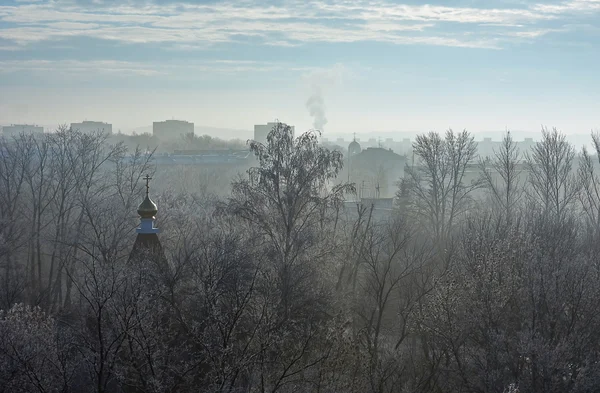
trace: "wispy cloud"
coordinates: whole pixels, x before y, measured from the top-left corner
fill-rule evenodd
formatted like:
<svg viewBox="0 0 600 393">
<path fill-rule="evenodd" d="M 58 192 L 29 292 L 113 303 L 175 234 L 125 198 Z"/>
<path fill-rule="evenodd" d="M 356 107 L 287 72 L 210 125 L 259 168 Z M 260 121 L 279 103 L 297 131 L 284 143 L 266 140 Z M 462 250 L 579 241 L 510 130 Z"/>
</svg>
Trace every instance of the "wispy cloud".
<svg viewBox="0 0 600 393">
<path fill-rule="evenodd" d="M 533 39 L 553 33 L 559 33 L 564 32 L 570 30 L 566 28 L 554 29 L 549 28 L 543 29 L 521 30 L 520 31 L 506 32 L 505 35 L 514 37 L 529 38 Z"/>
<path fill-rule="evenodd" d="M 571 0 L 556 4 L 537 4 L 532 7 L 535 11 L 540 12 L 546 14 L 557 14 L 580 13 L 591 13 L 600 11 L 600 0 Z"/>
<path fill-rule="evenodd" d="M 229 75 L 244 73 L 262 73 L 286 70 L 303 74 L 321 71 L 317 67 L 299 67 L 283 62 L 277 63 L 242 60 L 217 59 L 211 60 L 172 64 L 108 60 L 91 60 L 87 61 L 71 60 L 12 60 L 0 61 L 0 74 L 7 74 L 19 72 L 38 72 L 47 75 L 51 73 L 71 76 L 77 74 L 94 77 L 100 74 L 109 74 L 122 77 L 137 76 L 152 76 L 163 75 L 167 76 L 188 75 L 200 75 L 204 73 Z"/>
<path fill-rule="evenodd" d="M 0 45 L 0 51 L 7 51 L 12 52 L 17 51 L 21 51 L 25 49 L 23 46 L 13 45 Z"/>
<path fill-rule="evenodd" d="M 48 60 L 31 60 L 19 61 L 11 60 L 9 61 L 0 61 L 0 73 L 6 74 L 25 71 L 30 72 L 41 72 L 46 73 L 50 72 L 59 73 L 64 73 L 70 75 L 74 73 L 88 73 L 91 71 L 98 73 L 119 74 L 124 76 L 133 75 L 155 75 L 162 72 L 151 68 L 144 64 L 131 62 L 108 60 L 80 61 L 72 60 L 62 60 L 58 61 Z"/>
<path fill-rule="evenodd" d="M 275 5 L 259 5 L 248 2 L 235 2 L 208 4 L 171 3 L 167 4 L 97 4 L 91 11 L 89 4 L 85 7 L 72 2 L 26 2 L 0 7 L 0 38 L 22 45 L 44 41 L 61 40 L 70 37 L 88 37 L 131 44 L 142 43 L 171 43 L 180 48 L 193 48 L 238 41 L 241 37 L 252 38 L 258 43 L 268 45 L 293 46 L 314 42 L 346 43 L 370 41 L 398 44 L 416 44 L 499 49 L 499 44 L 511 36 L 513 40 L 538 38 L 559 28 L 565 15 L 588 15 L 600 12 L 600 0 L 571 0 L 550 4 L 539 3 L 510 8 L 485 8 L 398 4 L 383 0 L 348 0 L 343 2 L 323 1 L 286 0 Z M 483 34 L 475 34 L 481 26 L 497 27 Z M 539 24 L 555 23 L 550 27 Z"/>
</svg>

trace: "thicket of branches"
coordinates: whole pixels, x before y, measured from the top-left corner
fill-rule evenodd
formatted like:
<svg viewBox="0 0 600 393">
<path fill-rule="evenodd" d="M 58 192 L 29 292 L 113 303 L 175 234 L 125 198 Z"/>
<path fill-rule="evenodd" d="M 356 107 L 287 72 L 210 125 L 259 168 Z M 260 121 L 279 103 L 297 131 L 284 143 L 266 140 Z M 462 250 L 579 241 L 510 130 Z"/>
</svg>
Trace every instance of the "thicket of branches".
<svg viewBox="0 0 600 393">
<path fill-rule="evenodd" d="M 600 268 L 598 238 L 600 231 L 600 180 L 595 156 L 585 151 L 580 157 L 557 130 L 543 130 L 541 141 L 529 152 L 520 152 L 508 133 L 492 158 L 479 159 L 473 137 L 467 132 L 421 135 L 414 143 L 415 161 L 398 187 L 398 208 L 384 220 L 375 218 L 372 206 L 358 206 L 350 216 L 342 201 L 355 190 L 352 184 L 333 185 L 344 161 L 339 152 L 324 149 L 313 132 L 294 138 L 290 128 L 278 123 L 265 144 L 250 143 L 259 164 L 233 182 L 230 196 L 208 200 L 191 194 L 167 192 L 151 196 L 159 203 L 158 219 L 166 260 L 150 253 L 130 258 L 137 223 L 136 208 L 143 195 L 142 177 L 152 173 L 151 158 L 138 150 L 130 152 L 122 144 L 110 145 L 103 134 L 87 135 L 64 129 L 40 138 L 26 136 L 0 141 L 0 325 L 0 392 L 441 392 L 595 392 L 600 384 Z"/>
</svg>

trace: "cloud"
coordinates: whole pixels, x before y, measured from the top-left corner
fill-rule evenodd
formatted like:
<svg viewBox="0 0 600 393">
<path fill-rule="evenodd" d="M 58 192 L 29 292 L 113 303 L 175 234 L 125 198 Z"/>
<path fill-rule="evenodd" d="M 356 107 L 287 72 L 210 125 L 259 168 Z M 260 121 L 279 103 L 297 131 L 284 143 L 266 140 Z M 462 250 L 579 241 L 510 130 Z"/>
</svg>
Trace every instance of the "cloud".
<svg viewBox="0 0 600 393">
<path fill-rule="evenodd" d="M 8 51 L 12 52 L 16 51 L 20 51 L 24 50 L 24 48 L 23 46 L 13 45 L 0 45 L 0 51 Z"/>
<path fill-rule="evenodd" d="M 564 32 L 568 30 L 567 28 L 553 29 L 548 28 L 546 29 L 523 30 L 519 31 L 511 32 L 504 33 L 508 36 L 511 36 L 525 38 L 537 38 L 548 34 Z"/>
<path fill-rule="evenodd" d="M 50 73 L 56 74 L 88 76 L 93 78 L 99 74 L 109 74 L 122 77 L 137 76 L 153 76 L 162 75 L 172 77 L 182 75 L 201 75 L 208 73 L 212 76 L 220 74 L 225 75 L 233 75 L 241 73 L 264 73 L 278 71 L 289 71 L 301 74 L 314 72 L 316 68 L 295 67 L 287 63 L 278 63 L 238 60 L 221 59 L 173 64 L 124 61 L 112 60 L 91 60 L 87 61 L 71 60 L 57 60 L 38 59 L 34 60 L 0 60 L 0 74 L 7 74 L 20 72 L 41 73 L 46 76 Z"/>
<path fill-rule="evenodd" d="M 582 13 L 591 13 L 595 12 L 600 11 L 600 0 L 570 0 L 572 1 L 567 1 L 556 4 L 537 4 L 532 8 L 539 12 L 546 14 L 559 14 Z"/>
<path fill-rule="evenodd" d="M 274 5 L 260 5 L 245 1 L 208 4 L 170 3 L 160 5 L 134 1 L 123 4 L 112 2 L 86 6 L 73 2 L 26 2 L 0 7 L 0 38 L 22 45 L 38 42 L 62 40 L 72 37 L 88 37 L 128 44 L 169 43 L 181 49 L 204 48 L 208 46 L 236 42 L 242 37 L 252 38 L 255 43 L 274 46 L 297 46 L 307 43 L 324 42 L 331 43 L 380 42 L 402 45 L 410 44 L 499 49 L 509 36 L 513 40 L 540 38 L 543 31 L 557 31 L 565 21 L 565 15 L 573 16 L 600 13 L 600 0 L 571 0 L 550 4 L 537 3 L 501 8 L 452 7 L 437 5 L 416 5 L 400 4 L 386 0 L 349 0 L 342 2 L 324 1 L 285 0 Z M 482 33 L 481 27 L 489 28 Z"/>
<path fill-rule="evenodd" d="M 91 72 L 102 73 L 128 75 L 155 75 L 161 73 L 159 70 L 153 69 L 144 64 L 140 63 L 110 60 L 79 61 L 75 60 L 61 60 L 57 61 L 51 60 L 26 60 L 24 61 L 8 60 L 6 61 L 0 61 L 0 74 L 5 73 L 3 74 L 26 71 L 30 72 L 55 73 L 63 73 L 71 75 L 75 73 L 87 74 Z"/>
</svg>

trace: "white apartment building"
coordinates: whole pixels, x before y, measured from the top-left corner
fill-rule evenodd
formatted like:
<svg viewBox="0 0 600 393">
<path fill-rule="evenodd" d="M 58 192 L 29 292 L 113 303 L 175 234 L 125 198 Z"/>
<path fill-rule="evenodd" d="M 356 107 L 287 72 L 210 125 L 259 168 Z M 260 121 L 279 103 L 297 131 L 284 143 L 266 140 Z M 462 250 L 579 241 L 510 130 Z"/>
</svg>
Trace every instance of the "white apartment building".
<svg viewBox="0 0 600 393">
<path fill-rule="evenodd" d="M 153 122 L 153 135 L 158 138 L 164 141 L 169 139 L 173 139 L 178 138 L 183 135 L 194 134 L 194 123 L 180 120 L 165 120 L 167 121 Z"/>
<path fill-rule="evenodd" d="M 254 141 L 256 141 L 260 143 L 266 143 L 267 137 L 267 136 L 273 129 L 277 124 L 276 122 L 270 122 L 265 125 L 255 125 L 254 128 Z M 292 132 L 295 133 L 295 126 L 291 126 Z"/>
<path fill-rule="evenodd" d="M 27 134 L 42 134 L 44 131 L 43 127 L 34 125 L 22 124 L 13 124 L 9 126 L 2 126 L 2 135 L 6 136 L 6 137 L 18 135 L 22 133 Z"/>
<path fill-rule="evenodd" d="M 102 122 L 92 121 L 84 121 L 80 123 L 71 123 L 71 129 L 79 131 L 87 134 L 97 132 L 103 132 L 108 134 L 112 134 L 112 124 Z"/>
</svg>

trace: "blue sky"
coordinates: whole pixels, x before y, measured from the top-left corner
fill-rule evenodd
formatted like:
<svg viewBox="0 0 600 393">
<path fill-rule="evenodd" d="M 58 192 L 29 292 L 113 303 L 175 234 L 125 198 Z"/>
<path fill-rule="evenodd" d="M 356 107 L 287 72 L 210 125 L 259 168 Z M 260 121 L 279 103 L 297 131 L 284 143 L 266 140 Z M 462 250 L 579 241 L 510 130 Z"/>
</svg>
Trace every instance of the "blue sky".
<svg viewBox="0 0 600 393">
<path fill-rule="evenodd" d="M 420 2 L 411 0 L 279 1 L 222 1 L 0 0 L 0 123 L 32 122 L 47 125 L 90 119 L 112 122 L 116 128 L 127 130 L 167 118 L 182 118 L 200 125 L 244 129 L 278 118 L 306 130 L 314 124 L 305 103 L 315 91 L 322 95 L 327 121 L 325 133 L 365 133 L 371 131 L 422 131 L 466 128 L 475 132 L 508 129 L 535 131 L 542 125 L 556 126 L 568 133 L 586 133 L 600 126 L 600 0 L 468 0 Z"/>
</svg>

